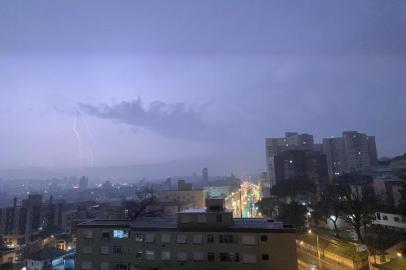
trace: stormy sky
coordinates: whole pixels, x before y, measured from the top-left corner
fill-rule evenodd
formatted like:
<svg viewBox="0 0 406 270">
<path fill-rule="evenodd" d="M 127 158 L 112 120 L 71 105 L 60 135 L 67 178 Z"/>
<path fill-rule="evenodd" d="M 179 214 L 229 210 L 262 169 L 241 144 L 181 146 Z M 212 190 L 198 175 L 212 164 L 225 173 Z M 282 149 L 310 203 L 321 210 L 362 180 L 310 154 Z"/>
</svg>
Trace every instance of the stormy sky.
<svg viewBox="0 0 406 270">
<path fill-rule="evenodd" d="M 391 156 L 406 153 L 406 2 L 402 0 L 382 1 L 350 0 L 324 1 L 242 1 L 236 0 L 214 1 L 164 1 L 2 0 L 0 6 L 0 169 L 43 168 L 55 170 L 67 168 L 80 172 L 88 168 L 112 168 L 124 166 L 148 166 L 150 177 L 161 177 L 174 173 L 187 176 L 208 166 L 211 175 L 255 173 L 265 170 L 264 137 L 281 137 L 286 130 L 313 133 L 316 139 L 340 135 L 343 130 L 359 130 L 377 136 L 378 156 Z M 142 176 L 141 169 L 135 173 Z"/>
</svg>

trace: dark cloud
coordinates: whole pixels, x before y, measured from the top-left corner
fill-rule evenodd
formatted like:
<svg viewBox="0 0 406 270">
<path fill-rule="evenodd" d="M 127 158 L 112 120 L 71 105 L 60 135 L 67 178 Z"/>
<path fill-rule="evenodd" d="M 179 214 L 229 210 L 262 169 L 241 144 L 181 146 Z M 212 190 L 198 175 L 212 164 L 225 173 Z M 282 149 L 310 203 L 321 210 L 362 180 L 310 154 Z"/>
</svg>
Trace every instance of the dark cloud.
<svg viewBox="0 0 406 270">
<path fill-rule="evenodd" d="M 151 102 L 148 106 L 143 106 L 142 101 L 139 97 L 138 99 L 131 101 L 123 101 L 115 105 L 102 104 L 97 106 L 89 104 L 80 103 L 79 106 L 80 111 L 100 118 L 112 120 L 127 124 L 134 128 L 141 127 L 147 128 L 167 137 L 189 139 L 208 139 L 212 133 L 210 125 L 203 120 L 201 112 L 194 105 L 187 105 L 181 102 L 170 104 L 160 101 Z"/>
</svg>

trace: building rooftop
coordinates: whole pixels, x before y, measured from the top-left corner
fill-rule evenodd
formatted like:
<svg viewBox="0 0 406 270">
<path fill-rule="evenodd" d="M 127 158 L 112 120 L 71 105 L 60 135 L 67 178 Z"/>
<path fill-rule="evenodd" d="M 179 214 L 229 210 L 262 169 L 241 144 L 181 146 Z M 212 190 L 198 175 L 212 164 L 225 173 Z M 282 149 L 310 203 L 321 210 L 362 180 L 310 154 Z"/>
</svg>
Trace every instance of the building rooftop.
<svg viewBox="0 0 406 270">
<path fill-rule="evenodd" d="M 295 230 L 292 225 L 287 225 L 282 222 L 274 222 L 274 221 L 262 218 L 234 218 L 232 224 L 226 228 L 210 228 L 197 226 L 193 228 L 179 228 L 175 217 L 152 217 L 148 218 L 142 218 L 134 221 L 124 220 L 94 220 L 79 224 L 78 227 L 89 228 L 97 227 L 114 228 L 123 228 L 123 227 L 141 230 L 167 230 L 190 231 L 202 231 L 200 230 L 209 231 L 250 231 L 259 232 L 263 231 L 272 232 L 294 232 Z"/>
<path fill-rule="evenodd" d="M 40 261 L 44 260 L 53 259 L 60 257 L 66 254 L 66 252 L 60 249 L 53 247 L 46 247 L 34 253 L 28 255 L 27 258 L 30 259 Z"/>
</svg>

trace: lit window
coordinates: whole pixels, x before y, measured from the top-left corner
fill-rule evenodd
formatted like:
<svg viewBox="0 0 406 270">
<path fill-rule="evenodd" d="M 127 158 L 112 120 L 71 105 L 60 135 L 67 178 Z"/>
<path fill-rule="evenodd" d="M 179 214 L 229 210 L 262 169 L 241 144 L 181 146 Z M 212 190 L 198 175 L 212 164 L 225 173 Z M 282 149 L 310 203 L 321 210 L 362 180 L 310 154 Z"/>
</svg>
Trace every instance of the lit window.
<svg viewBox="0 0 406 270">
<path fill-rule="evenodd" d="M 129 234 L 128 235 L 128 231 L 122 230 L 114 230 L 113 233 L 113 238 L 117 238 L 121 239 L 124 238 L 128 238 Z"/>
</svg>

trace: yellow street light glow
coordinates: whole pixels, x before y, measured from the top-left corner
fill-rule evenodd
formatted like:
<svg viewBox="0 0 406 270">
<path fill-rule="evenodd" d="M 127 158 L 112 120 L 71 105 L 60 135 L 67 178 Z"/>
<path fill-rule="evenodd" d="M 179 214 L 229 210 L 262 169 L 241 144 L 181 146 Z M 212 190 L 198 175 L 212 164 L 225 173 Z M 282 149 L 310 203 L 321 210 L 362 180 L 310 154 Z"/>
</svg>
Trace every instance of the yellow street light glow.
<svg viewBox="0 0 406 270">
<path fill-rule="evenodd" d="M 397 252 L 397 256 L 400 257 L 402 257 L 402 253 L 401 252 Z"/>
<path fill-rule="evenodd" d="M 309 234 L 312 234 L 312 230 L 310 228 L 308 231 Z"/>
</svg>

